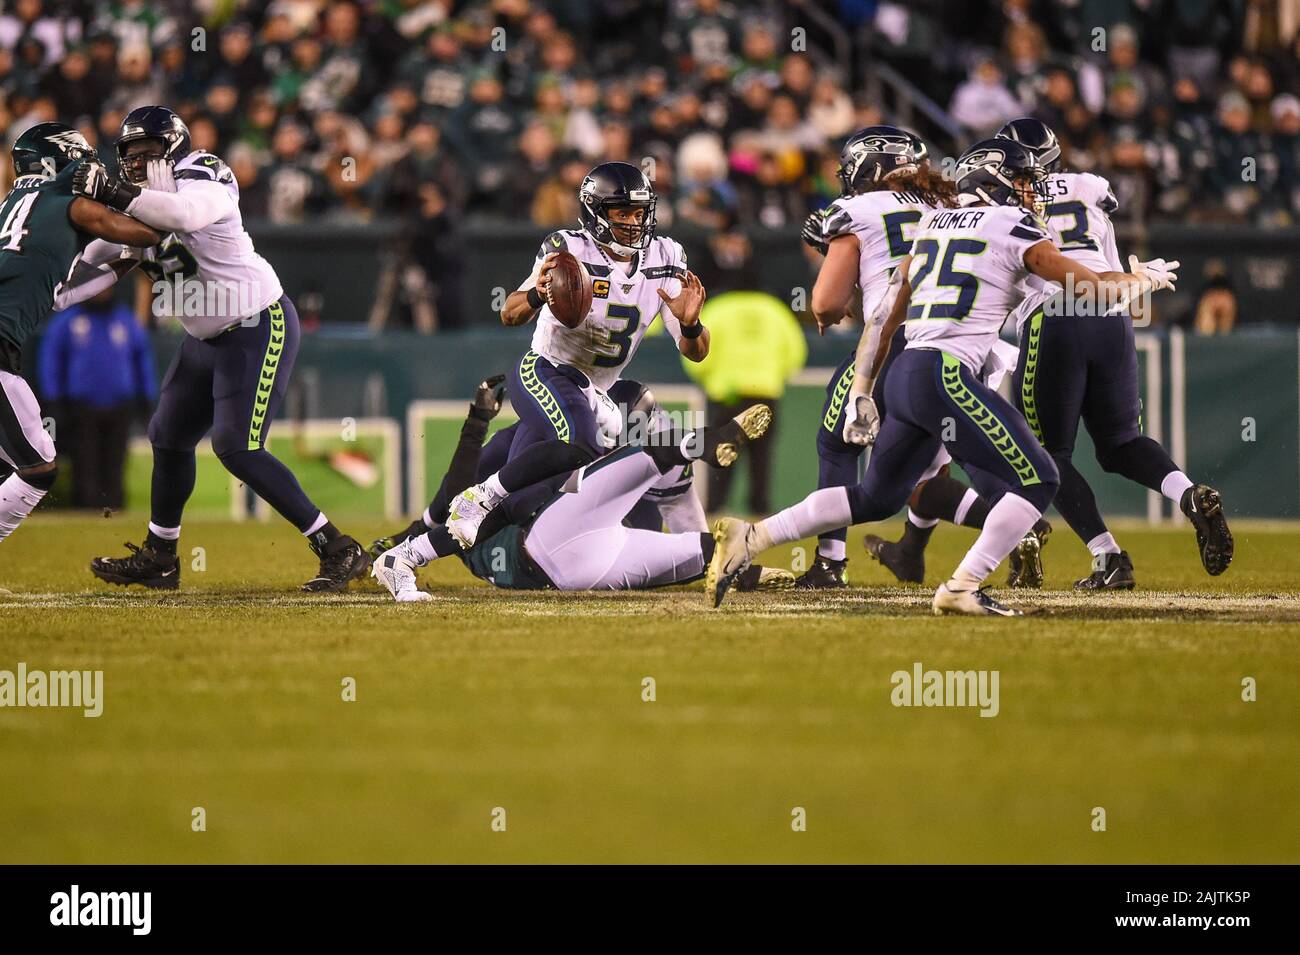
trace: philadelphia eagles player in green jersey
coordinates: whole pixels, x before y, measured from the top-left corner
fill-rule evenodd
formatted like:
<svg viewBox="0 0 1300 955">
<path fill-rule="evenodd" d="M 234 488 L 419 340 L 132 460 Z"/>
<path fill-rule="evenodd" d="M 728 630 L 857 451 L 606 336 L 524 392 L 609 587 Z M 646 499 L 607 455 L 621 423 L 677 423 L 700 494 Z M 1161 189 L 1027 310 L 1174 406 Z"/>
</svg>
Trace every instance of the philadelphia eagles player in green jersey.
<svg viewBox="0 0 1300 955">
<path fill-rule="evenodd" d="M 33 126 L 18 136 L 11 153 L 17 179 L 0 206 L 0 459 L 13 471 L 0 485 L 0 541 L 9 536 L 53 486 L 57 471 L 53 441 L 43 427 L 40 409 L 29 385 L 19 376 L 23 343 L 55 306 L 67 304 L 59 297 L 81 250 L 95 237 L 132 247 L 151 246 L 162 239 L 157 231 L 94 200 L 73 194 L 71 183 L 75 167 L 94 152 L 83 136 L 71 126 L 49 122 Z M 103 270 L 104 281 L 92 276 L 79 287 L 84 297 L 95 293 L 133 265 L 114 263 L 87 267 L 93 272 Z"/>
</svg>

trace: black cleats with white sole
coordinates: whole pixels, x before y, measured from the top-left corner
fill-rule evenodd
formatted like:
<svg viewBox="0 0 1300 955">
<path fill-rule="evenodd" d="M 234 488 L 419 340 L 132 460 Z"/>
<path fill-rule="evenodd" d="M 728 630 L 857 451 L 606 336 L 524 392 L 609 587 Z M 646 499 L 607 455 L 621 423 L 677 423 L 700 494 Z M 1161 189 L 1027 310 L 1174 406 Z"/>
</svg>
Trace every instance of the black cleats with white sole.
<svg viewBox="0 0 1300 955">
<path fill-rule="evenodd" d="M 835 561 L 818 554 L 812 566 L 794 581 L 794 586 L 799 589 L 840 589 L 848 586 L 846 570 L 848 559 Z"/>
<path fill-rule="evenodd" d="M 903 547 L 902 543 L 889 541 L 875 535 L 867 535 L 864 539 L 864 545 L 869 554 L 886 568 L 902 583 L 923 583 L 925 570 L 924 552 L 914 553 Z"/>
<path fill-rule="evenodd" d="M 1135 578 L 1133 564 L 1126 550 L 1118 553 L 1098 554 L 1094 559 L 1092 571 L 1089 576 L 1076 581 L 1074 585 L 1074 590 L 1094 592 L 1114 590 L 1132 590 L 1135 586 Z"/>
<path fill-rule="evenodd" d="M 156 550 L 146 542 L 140 547 L 128 542 L 125 546 L 132 552 L 127 558 L 99 557 L 92 560 L 90 567 L 92 573 L 103 581 L 122 586 L 138 584 L 147 588 L 174 590 L 180 586 L 180 565 L 176 554 Z"/>
<path fill-rule="evenodd" d="M 1234 551 L 1234 541 L 1223 513 L 1221 494 L 1215 489 L 1205 484 L 1198 484 L 1185 491 L 1180 502 L 1180 509 L 1194 527 L 1201 561 L 1208 574 L 1216 577 L 1226 571 L 1232 560 Z"/>
<path fill-rule="evenodd" d="M 358 542 L 349 536 L 343 535 L 323 545 L 311 541 L 310 545 L 320 562 L 318 575 L 304 584 L 301 589 L 307 592 L 335 592 L 345 590 L 351 581 L 363 577 L 370 565 L 370 558 Z"/>
</svg>

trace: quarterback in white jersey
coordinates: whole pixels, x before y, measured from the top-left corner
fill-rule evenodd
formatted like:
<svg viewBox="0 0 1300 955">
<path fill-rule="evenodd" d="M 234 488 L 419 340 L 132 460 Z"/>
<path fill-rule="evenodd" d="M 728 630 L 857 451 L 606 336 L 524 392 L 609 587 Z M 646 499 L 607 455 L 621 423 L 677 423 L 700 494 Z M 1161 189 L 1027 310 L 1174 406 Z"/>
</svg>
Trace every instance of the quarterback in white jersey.
<svg viewBox="0 0 1300 955">
<path fill-rule="evenodd" d="M 195 446 L 210 432 L 213 449 L 224 466 L 305 535 L 320 564 L 319 573 L 302 587 L 308 591 L 338 591 L 365 573 L 369 560 L 357 541 L 340 533 L 303 491 L 291 471 L 264 448 L 268 429 L 283 400 L 297 353 L 300 332 L 297 314 L 271 266 L 256 252 L 242 224 L 234 175 L 218 157 L 191 149 L 189 130 L 179 115 L 163 106 L 145 106 L 128 113 L 116 144 L 122 175 L 113 175 L 99 162 L 86 162 L 74 178 L 73 191 L 94 198 L 176 237 L 149 256 L 155 276 L 186 273 L 182 282 L 155 284 L 155 297 L 173 298 L 171 309 L 187 331 L 167 373 L 148 432 L 154 453 L 150 523 L 144 544 L 125 557 L 96 557 L 90 570 L 104 582 L 175 590 L 179 585 L 181 567 L 176 555 L 183 509 L 195 485 Z"/>
<path fill-rule="evenodd" d="M 544 240 L 531 274 L 506 300 L 500 316 L 505 325 L 520 325 L 538 317 L 531 347 L 511 373 L 509 392 L 522 424 L 511 450 L 511 458 L 540 441 L 556 441 L 570 446 L 580 458 L 573 465 L 578 467 L 610 441 L 609 427 L 617 427 L 618 418 L 602 395 L 619 378 L 655 317 L 660 315 L 683 357 L 699 362 L 708 354 L 709 334 L 698 320 L 705 293 L 700 281 L 686 267 L 686 257 L 678 242 L 655 235 L 657 199 L 649 179 L 634 165 L 611 161 L 592 168 L 579 189 L 580 230 L 557 231 Z M 567 328 L 554 317 L 545 301 L 555 257 L 564 250 L 574 255 L 591 276 L 593 295 L 590 312 L 576 328 Z"/>
<path fill-rule="evenodd" d="M 1013 141 L 994 139 L 976 144 L 959 159 L 955 182 L 964 208 L 932 211 L 920 222 L 911 253 L 898 266 L 902 284 L 882 334 L 882 348 L 869 369 L 857 369 L 867 385 L 854 414 L 845 419 L 845 437 L 853 443 L 874 440 L 873 455 L 862 483 L 849 488 L 827 488 L 757 524 L 723 520 L 716 532 L 717 547 L 706 576 L 706 588 L 716 606 L 735 578 L 762 551 L 839 525 L 885 519 L 901 508 L 941 445 L 963 464 L 983 497 L 993 503 L 979 538 L 953 574 L 934 594 L 934 612 L 1010 616 L 1017 614 L 985 593 L 982 582 L 1017 546 L 1051 502 L 1059 483 L 1056 467 L 1021 415 L 978 377 L 1027 275 L 1092 288 L 1103 282 L 1129 283 L 1137 290 L 1169 286 L 1174 276 L 1160 269 L 1134 275 L 1108 271 L 1100 275 L 1060 254 L 1022 203 L 1032 203 L 1044 171 L 1031 151 Z M 906 320 L 907 345 L 885 380 L 888 413 L 880 421 L 869 395 L 889 350 L 889 336 Z"/>
<path fill-rule="evenodd" d="M 517 287 L 522 293 L 537 287 L 543 269 L 552 255 L 566 250 L 578 260 L 593 279 L 592 309 L 578 328 L 568 328 L 557 320 L 545 303 L 538 312 L 531 347 L 534 352 L 556 364 L 568 364 L 584 372 L 596 388 L 607 392 L 636 353 L 647 329 L 657 316 L 662 316 L 665 328 L 676 344 L 682 341 L 681 324 L 657 293 L 679 294 L 687 272 L 685 251 L 674 239 L 655 236 L 645 249 L 625 262 L 610 256 L 585 230 L 558 230 L 543 240 L 532 273 Z"/>
</svg>

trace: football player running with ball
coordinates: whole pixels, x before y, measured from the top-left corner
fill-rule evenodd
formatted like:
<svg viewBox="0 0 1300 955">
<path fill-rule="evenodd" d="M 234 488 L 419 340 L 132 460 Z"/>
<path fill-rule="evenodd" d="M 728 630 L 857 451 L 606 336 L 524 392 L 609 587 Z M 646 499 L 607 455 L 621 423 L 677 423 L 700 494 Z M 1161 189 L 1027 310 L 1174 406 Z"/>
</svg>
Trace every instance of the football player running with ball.
<svg viewBox="0 0 1300 955">
<path fill-rule="evenodd" d="M 607 162 L 592 168 L 579 188 L 580 229 L 555 231 L 542 242 L 532 273 L 507 298 L 500 315 L 503 323 L 511 327 L 537 320 L 531 346 L 510 373 L 508 391 L 520 424 L 509 451 L 510 460 L 545 443 L 558 473 L 583 466 L 616 443 L 622 416 L 606 394 L 635 354 L 649 325 L 659 316 L 685 358 L 699 362 L 709 354 L 709 331 L 698 321 L 706 293 L 698 278 L 687 269 L 685 252 L 675 240 L 656 235 L 656 195 L 651 182 L 639 168 L 625 162 Z M 591 277 L 593 294 L 590 312 L 576 327 L 568 327 L 555 316 L 547 302 L 552 270 L 558 253 L 569 251 Z M 466 489 L 453 504 L 447 528 L 465 547 L 473 544 L 478 524 L 506 494 L 502 487 L 486 482 Z"/>
<path fill-rule="evenodd" d="M 1157 442 L 1142 433 L 1137 354 L 1131 318 L 1124 307 L 1091 308 L 1092 314 L 1076 314 L 1061 288 L 1034 278 L 1031 291 L 1015 314 L 1021 354 L 1015 375 L 1015 403 L 1058 466 L 1061 485 L 1053 504 L 1093 555 L 1092 572 L 1074 584 L 1077 590 L 1092 592 L 1134 588 L 1133 562 L 1108 530 L 1089 484 L 1071 462 L 1080 419 L 1088 429 L 1101 467 L 1158 492 L 1176 504 L 1194 525 L 1202 564 L 1211 576 L 1224 573 L 1232 559 L 1234 546 L 1218 491 L 1206 484 L 1194 484 Z M 1061 251 L 1094 270 L 1120 269 L 1111 216 L 1118 206 L 1107 180 L 1092 174 L 1061 171 L 1061 150 L 1053 130 L 1034 118 L 1010 121 L 998 134 L 1030 148 L 1048 174 L 1041 184 L 1046 225 Z"/>
<path fill-rule="evenodd" d="M 1104 283 L 1123 283 L 1135 294 L 1172 285 L 1176 275 L 1156 264 L 1132 274 L 1114 271 L 1096 272 L 1062 255 L 1030 211 L 1045 172 L 1029 149 L 1010 140 L 994 139 L 977 143 L 959 159 L 955 177 L 962 208 L 932 210 L 919 222 L 910 254 L 898 265 L 901 285 L 870 367 L 859 369 L 845 434 L 874 436 L 874 450 L 862 483 L 850 487 L 819 489 L 803 501 L 756 524 L 724 519 L 715 528 L 716 549 L 706 574 L 706 593 L 717 607 L 735 579 L 761 551 L 842 525 L 887 519 L 902 506 L 942 445 L 962 464 L 991 508 L 979 537 L 949 579 L 939 586 L 931 603 L 934 613 L 1019 616 L 983 590 L 984 581 L 1021 541 L 1052 501 L 1059 482 L 1055 465 L 1018 412 L 978 378 L 1008 313 L 1021 301 L 1023 282 L 1031 275 L 1100 294 Z M 906 318 L 906 346 L 894 363 L 884 387 L 890 413 L 882 421 L 870 396 L 893 335 Z"/>
<path fill-rule="evenodd" d="M 319 561 L 319 572 L 301 588 L 310 592 L 342 590 L 369 567 L 367 554 L 355 540 L 340 533 L 304 492 L 292 472 L 265 448 L 267 430 L 286 394 L 300 339 L 297 313 L 272 267 L 255 250 L 240 215 L 238 183 L 220 158 L 192 148 L 188 128 L 177 114 L 163 106 L 144 106 L 126 115 L 116 144 L 122 177 L 111 175 L 101 163 L 82 163 L 73 190 L 175 235 L 177 242 L 163 248 L 164 264 L 184 269 L 187 286 L 203 290 L 203 308 L 177 315 L 187 333 L 164 378 L 158 406 L 148 428 L 154 454 L 150 520 L 144 544 L 124 558 L 100 557 L 91 562 L 92 574 L 109 583 L 171 589 L 179 587 L 180 567 L 176 553 L 184 507 L 195 486 L 197 443 L 211 431 L 212 447 L 225 468 L 259 495 L 304 535 Z M 86 259 L 101 260 L 126 250 L 87 250 Z M 146 250 L 149 258 L 158 259 L 157 250 Z"/>
</svg>

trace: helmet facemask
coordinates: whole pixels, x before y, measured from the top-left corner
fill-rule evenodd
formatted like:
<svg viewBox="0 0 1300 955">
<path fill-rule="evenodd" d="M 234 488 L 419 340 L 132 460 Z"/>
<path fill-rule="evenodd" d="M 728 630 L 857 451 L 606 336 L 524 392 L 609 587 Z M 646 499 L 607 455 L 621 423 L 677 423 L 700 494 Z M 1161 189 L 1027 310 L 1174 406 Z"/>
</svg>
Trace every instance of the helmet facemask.
<svg viewBox="0 0 1300 955">
<path fill-rule="evenodd" d="M 1028 168 L 1009 171 L 1004 168 L 1005 153 L 981 151 L 959 166 L 956 173 L 959 193 L 972 196 L 986 204 L 1030 207 L 1041 218 L 1046 203 L 1042 185 L 1048 172 L 1036 162 Z"/>
<path fill-rule="evenodd" d="M 117 146 L 120 170 L 123 178 L 136 185 L 145 185 L 148 180 L 148 163 L 153 160 L 166 160 L 170 162 L 167 145 L 162 139 L 154 137 L 144 137 L 123 142 L 119 141 Z"/>
<path fill-rule="evenodd" d="M 648 247 L 655 234 L 657 197 L 649 193 L 648 198 L 631 201 L 595 199 L 591 197 L 584 197 L 580 199 L 589 212 L 591 222 L 586 229 L 597 243 L 608 248 L 618 255 L 629 258 Z M 644 211 L 640 223 L 617 222 L 609 214 L 616 209 L 639 209 Z"/>
</svg>

